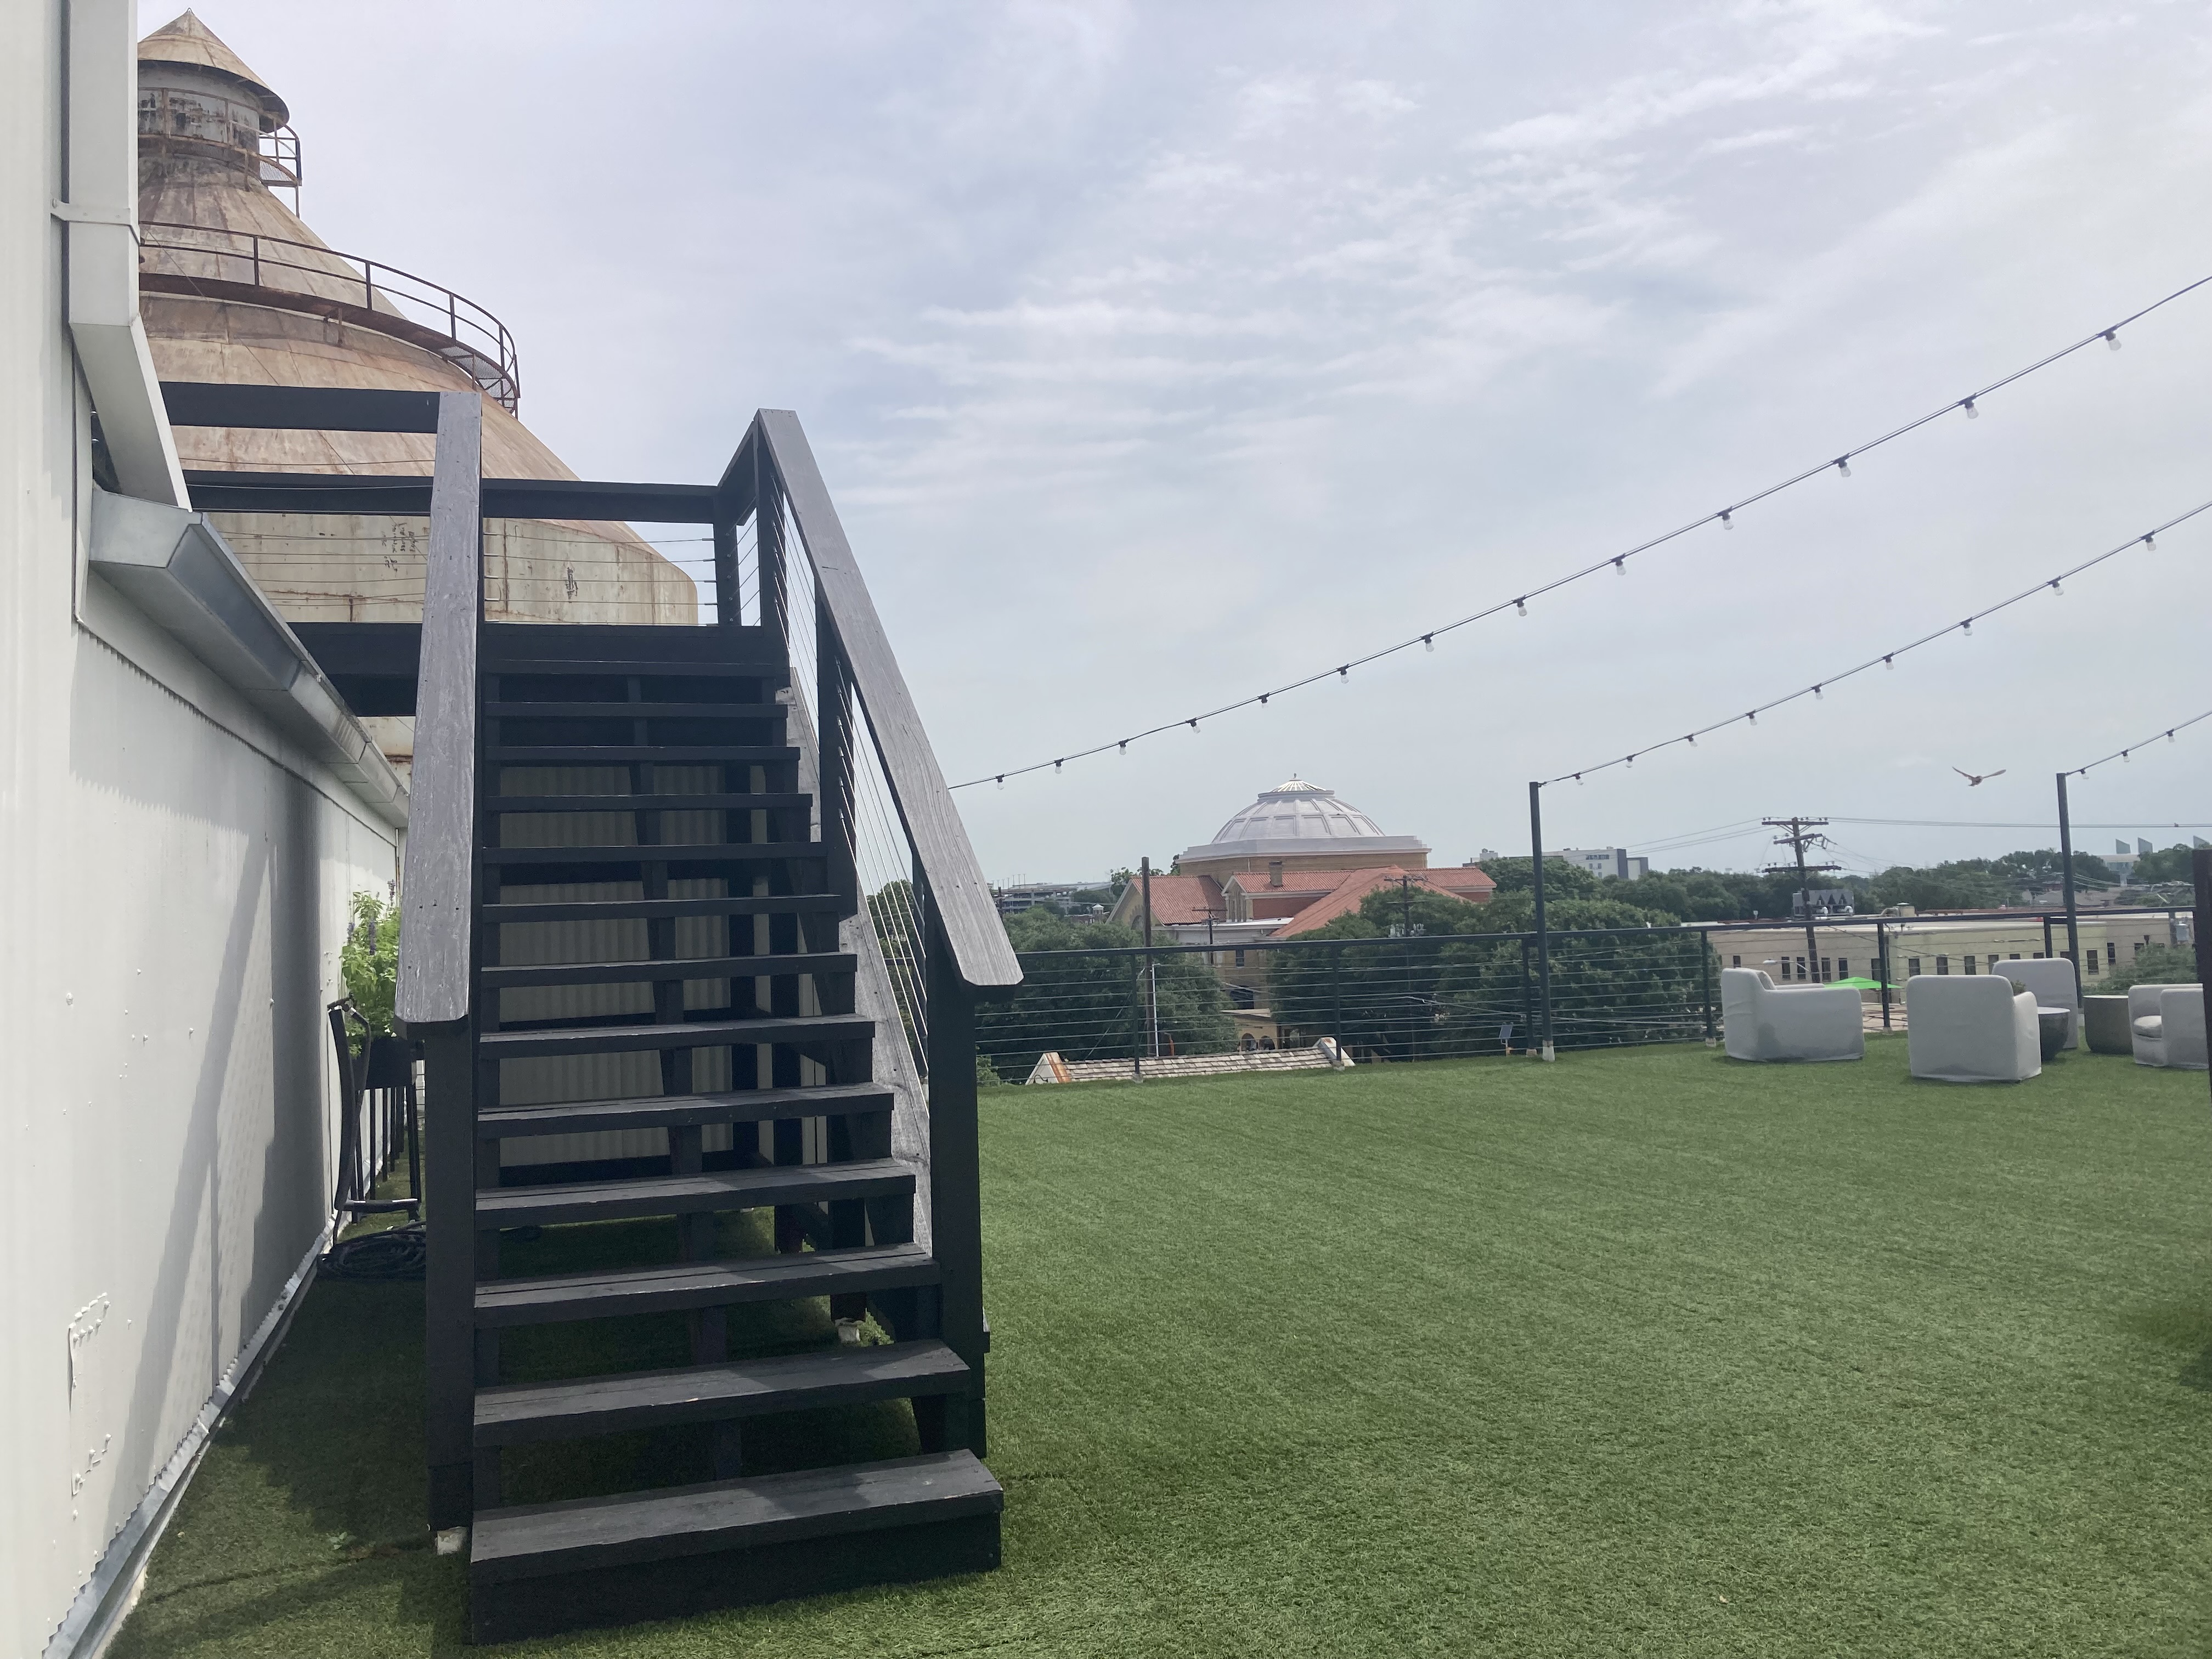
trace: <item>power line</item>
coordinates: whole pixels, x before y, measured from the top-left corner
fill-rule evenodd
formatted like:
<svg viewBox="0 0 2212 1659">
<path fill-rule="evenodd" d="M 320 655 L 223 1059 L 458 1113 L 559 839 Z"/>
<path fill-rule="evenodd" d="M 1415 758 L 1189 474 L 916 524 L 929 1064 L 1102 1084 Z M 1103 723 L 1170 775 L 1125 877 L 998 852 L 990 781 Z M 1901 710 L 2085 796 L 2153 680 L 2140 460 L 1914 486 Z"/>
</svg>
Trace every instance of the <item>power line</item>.
<svg viewBox="0 0 2212 1659">
<path fill-rule="evenodd" d="M 2212 717 L 2211 709 L 2166 729 L 2133 744 L 2071 771 L 2071 775 L 2085 775 L 2088 770 L 2115 759 L 2126 761 L 2135 748 L 2142 747 L 2162 736 L 2170 742 L 2173 740 L 2177 732 Z M 2082 827 L 2106 827 L 2086 825 Z"/>
<path fill-rule="evenodd" d="M 2211 283 L 2209 276 L 2195 281 L 2123 319 L 1972 392 L 1735 501 L 1628 549 L 1474 612 L 1345 662 L 1223 705 L 1054 758 L 964 781 L 950 787 L 958 790 L 1048 769 L 1058 771 L 1068 762 L 1127 750 L 1130 744 L 1178 729 L 1197 730 L 1201 721 L 1269 702 L 1272 698 L 1332 678 L 1346 679 L 1351 671 L 1421 646 L 1432 652 L 1436 638 L 1512 609 L 1525 617 L 1528 602 L 1610 568 L 1625 574 L 1627 560 L 1716 522 L 1732 529 L 1734 514 L 1830 471 L 1848 478 L 1850 461 L 1956 411 L 1975 419 L 1982 398 L 2100 341 L 2117 351 L 2118 331 Z"/>
<path fill-rule="evenodd" d="M 1901 646 L 1748 710 L 1614 758 L 1545 781 L 1547 787 L 1571 780 L 1580 782 L 1587 775 L 1632 765 L 1636 758 L 1680 744 L 1694 746 L 1698 738 L 1739 723 L 1755 725 L 1758 715 L 1809 696 L 1819 700 L 1826 688 L 1880 666 L 1894 667 L 1894 659 L 1955 633 L 1971 634 L 1972 624 L 2045 592 L 2063 593 L 2062 581 L 2136 547 L 2155 548 L 2155 537 L 2212 508 L 2212 501 L 2209 501 L 2004 599 Z"/>
<path fill-rule="evenodd" d="M 1890 827 L 1990 829 L 2049 830 L 2057 829 L 2056 822 L 1975 821 L 1929 820 L 1836 817 L 1830 821 L 1836 823 Z M 2193 830 L 2212 828 L 2212 823 L 2154 823 L 2137 820 L 2124 822 L 2074 824 L 2075 828 L 2102 830 L 2133 830 L 2156 829 Z"/>
</svg>

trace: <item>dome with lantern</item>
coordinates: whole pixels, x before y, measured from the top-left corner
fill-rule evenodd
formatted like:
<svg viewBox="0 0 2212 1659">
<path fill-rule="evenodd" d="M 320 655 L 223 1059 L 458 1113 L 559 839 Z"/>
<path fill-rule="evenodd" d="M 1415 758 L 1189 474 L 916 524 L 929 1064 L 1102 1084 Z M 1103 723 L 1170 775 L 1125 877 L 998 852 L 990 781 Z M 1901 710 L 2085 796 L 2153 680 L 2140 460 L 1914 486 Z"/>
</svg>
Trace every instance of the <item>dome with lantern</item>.
<svg viewBox="0 0 2212 1659">
<path fill-rule="evenodd" d="M 1176 868 L 1185 873 L 1201 874 L 1257 868 L 1277 860 L 1336 869 L 1392 865 L 1410 868 L 1425 867 L 1430 849 L 1416 836 L 1389 835 L 1368 813 L 1339 798 L 1333 790 L 1295 776 L 1264 793 L 1224 823 L 1210 842 L 1185 849 L 1176 860 Z"/>
</svg>

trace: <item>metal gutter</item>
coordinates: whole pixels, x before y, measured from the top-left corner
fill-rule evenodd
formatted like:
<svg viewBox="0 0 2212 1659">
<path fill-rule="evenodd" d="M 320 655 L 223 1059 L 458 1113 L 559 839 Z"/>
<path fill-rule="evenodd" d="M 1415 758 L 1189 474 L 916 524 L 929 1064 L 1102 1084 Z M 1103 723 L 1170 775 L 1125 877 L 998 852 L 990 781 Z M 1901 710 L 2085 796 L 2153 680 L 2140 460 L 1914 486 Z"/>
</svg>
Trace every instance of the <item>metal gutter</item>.
<svg viewBox="0 0 2212 1659">
<path fill-rule="evenodd" d="M 408 789 L 302 643 L 270 605 L 220 534 L 203 514 L 94 489 L 89 565 L 343 781 L 374 815 L 396 830 L 406 828 L 409 812 Z"/>
</svg>

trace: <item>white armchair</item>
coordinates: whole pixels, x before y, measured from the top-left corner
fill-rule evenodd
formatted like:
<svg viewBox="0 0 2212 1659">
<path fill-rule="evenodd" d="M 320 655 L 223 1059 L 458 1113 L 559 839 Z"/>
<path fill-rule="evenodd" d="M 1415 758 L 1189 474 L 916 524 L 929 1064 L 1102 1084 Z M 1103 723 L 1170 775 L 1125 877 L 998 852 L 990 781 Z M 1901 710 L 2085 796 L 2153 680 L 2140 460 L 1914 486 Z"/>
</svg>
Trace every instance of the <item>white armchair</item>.
<svg viewBox="0 0 2212 1659">
<path fill-rule="evenodd" d="M 1909 1066 L 1913 1077 L 1957 1082 L 2021 1081 L 2039 1075 L 2041 1062 L 2036 994 L 2030 991 L 2015 992 L 2002 975 L 1920 975 L 1911 977 L 1905 986 Z"/>
<path fill-rule="evenodd" d="M 2040 1007 L 2065 1007 L 2069 1012 L 2065 1048 L 2076 1048 L 2080 1041 L 2082 1015 L 2079 983 L 2075 964 L 2063 957 L 2022 959 L 1990 959 L 1990 972 L 2020 982 L 2036 997 Z"/>
<path fill-rule="evenodd" d="M 2207 1035 L 2202 986 L 2190 985 L 2139 985 L 2130 988 L 2129 1006 L 2134 1057 L 2138 1065 L 2182 1069 L 2208 1069 Z"/>
<path fill-rule="evenodd" d="M 1832 986 L 1778 987 L 1763 969 L 1727 969 L 1721 972 L 1721 992 L 1725 1050 L 1732 1059 L 1764 1061 L 1855 1060 L 1864 1057 L 1863 1002 L 1856 988 Z"/>
</svg>

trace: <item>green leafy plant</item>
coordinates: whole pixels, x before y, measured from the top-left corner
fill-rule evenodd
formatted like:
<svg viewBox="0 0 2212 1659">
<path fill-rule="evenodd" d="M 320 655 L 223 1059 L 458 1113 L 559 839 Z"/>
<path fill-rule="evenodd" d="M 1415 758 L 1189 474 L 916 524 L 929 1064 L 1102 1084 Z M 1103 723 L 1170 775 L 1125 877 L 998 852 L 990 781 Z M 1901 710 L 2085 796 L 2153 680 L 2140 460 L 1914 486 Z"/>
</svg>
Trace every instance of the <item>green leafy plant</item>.
<svg viewBox="0 0 2212 1659">
<path fill-rule="evenodd" d="M 397 968 L 400 927 L 398 908 L 369 890 L 356 891 L 350 899 L 351 921 L 341 953 L 341 969 L 347 993 L 372 1036 L 393 1035 Z"/>
</svg>

